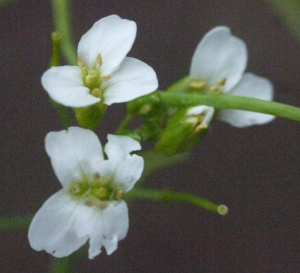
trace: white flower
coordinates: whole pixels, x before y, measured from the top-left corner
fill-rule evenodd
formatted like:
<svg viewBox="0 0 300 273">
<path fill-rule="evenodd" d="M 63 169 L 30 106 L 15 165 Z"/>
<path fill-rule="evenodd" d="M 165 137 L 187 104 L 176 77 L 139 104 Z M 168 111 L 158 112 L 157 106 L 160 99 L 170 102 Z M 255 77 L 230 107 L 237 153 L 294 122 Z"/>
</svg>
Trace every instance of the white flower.
<svg viewBox="0 0 300 273">
<path fill-rule="evenodd" d="M 232 35 L 229 28 L 220 26 L 222 27 L 216 27 L 207 33 L 198 45 L 192 59 L 190 73 L 191 83 L 189 87 L 204 91 L 202 93 L 229 93 L 235 95 L 255 98 L 265 100 L 272 100 L 273 96 L 273 88 L 271 82 L 268 80 L 250 73 L 244 73 L 247 61 L 247 51 L 245 43 L 240 39 Z M 217 118 L 230 124 L 237 127 L 243 127 L 258 124 L 266 123 L 274 119 L 275 116 L 247 111 L 237 110 L 229 110 L 225 109 L 218 112 Z"/>
<path fill-rule="evenodd" d="M 90 30 L 82 36 L 78 46 L 78 66 L 68 66 L 52 67 L 43 74 L 42 79 L 42 84 L 45 89 L 53 100 L 63 105 L 71 107 L 85 107 L 100 102 L 109 105 L 115 103 L 126 102 L 155 91 L 158 85 L 156 74 L 152 68 L 143 62 L 134 58 L 126 57 L 127 53 L 131 48 L 136 36 L 136 26 L 135 22 L 123 19 L 116 15 L 111 15 L 96 22 Z"/>
<path fill-rule="evenodd" d="M 30 227 L 28 236 L 31 247 L 36 250 L 44 250 L 56 257 L 64 257 L 75 251 L 89 240 L 89 258 L 93 258 L 101 252 L 102 246 L 106 248 L 107 254 L 111 254 L 117 247 L 118 241 L 126 237 L 129 225 L 127 204 L 122 199 L 122 194 L 129 191 L 140 177 L 143 170 L 144 162 L 142 157 L 129 154 L 141 148 L 139 143 L 129 137 L 123 136 L 108 135 L 108 142 L 104 148 L 108 159 L 104 158 L 101 144 L 96 135 L 91 131 L 77 127 L 70 127 L 68 131 L 52 132 L 47 135 L 45 141 L 46 151 L 50 158 L 54 170 L 63 188 L 49 198 L 43 205 L 34 217 Z"/>
</svg>

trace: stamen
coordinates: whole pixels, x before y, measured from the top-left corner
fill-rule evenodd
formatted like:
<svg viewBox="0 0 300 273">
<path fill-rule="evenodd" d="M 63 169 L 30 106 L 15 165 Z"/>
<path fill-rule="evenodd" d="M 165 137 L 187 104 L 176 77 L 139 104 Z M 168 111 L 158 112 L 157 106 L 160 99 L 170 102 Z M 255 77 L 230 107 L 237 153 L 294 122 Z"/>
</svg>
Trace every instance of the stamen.
<svg viewBox="0 0 300 273">
<path fill-rule="evenodd" d="M 222 78 L 218 81 L 218 85 L 224 86 L 226 83 L 227 79 L 226 78 Z"/>
<path fill-rule="evenodd" d="M 99 54 L 97 55 L 97 59 L 96 59 L 98 64 L 101 66 L 103 64 L 103 60 L 101 54 Z"/>
<path fill-rule="evenodd" d="M 93 175 L 93 179 L 95 180 L 99 180 L 100 178 L 100 174 L 97 172 L 96 171 Z"/>
<path fill-rule="evenodd" d="M 112 77 L 110 75 L 104 75 L 100 77 L 105 81 L 107 81 Z"/>
<path fill-rule="evenodd" d="M 201 88 L 205 87 L 206 83 L 207 85 L 206 81 L 199 80 L 195 79 L 197 80 L 192 80 L 189 85 L 189 87 L 197 89 L 201 89 Z"/>
<path fill-rule="evenodd" d="M 123 196 L 123 189 L 119 188 L 120 189 L 116 189 L 114 193 L 114 199 L 117 200 L 121 200 Z"/>
<path fill-rule="evenodd" d="M 214 85 L 210 87 L 209 90 L 213 92 L 218 92 L 219 90 L 218 86 Z"/>
<path fill-rule="evenodd" d="M 202 124 L 198 125 L 195 129 L 195 132 L 199 132 L 198 133 L 203 130 L 205 130 L 209 127 L 208 126 L 207 124 Z"/>
<path fill-rule="evenodd" d="M 94 199 L 89 198 L 85 200 L 84 203 L 85 205 L 89 207 L 93 207 L 93 206 L 97 205 L 97 201 Z"/>
<path fill-rule="evenodd" d="M 195 116 L 189 116 L 191 117 L 187 117 L 185 120 L 185 122 L 190 123 L 193 125 L 196 125 L 199 121 L 199 119 Z"/>
<path fill-rule="evenodd" d="M 77 194 L 81 193 L 81 187 L 79 183 L 75 183 L 70 189 L 70 193 L 74 195 L 79 195 Z"/>
<path fill-rule="evenodd" d="M 108 202 L 100 202 L 97 204 L 97 208 L 100 208 L 98 209 L 103 210 L 107 208 L 108 206 Z"/>
<path fill-rule="evenodd" d="M 83 68 L 84 67 L 84 63 L 82 58 L 79 56 L 77 58 L 77 63 L 80 68 Z"/>
</svg>

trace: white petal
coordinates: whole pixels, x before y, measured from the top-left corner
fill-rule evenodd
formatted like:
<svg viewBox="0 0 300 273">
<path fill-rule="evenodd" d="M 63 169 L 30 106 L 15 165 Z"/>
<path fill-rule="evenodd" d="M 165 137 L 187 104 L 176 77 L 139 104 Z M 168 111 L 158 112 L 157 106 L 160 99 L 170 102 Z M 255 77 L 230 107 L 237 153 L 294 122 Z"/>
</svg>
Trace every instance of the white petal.
<svg viewBox="0 0 300 273">
<path fill-rule="evenodd" d="M 85 65 L 91 68 L 95 67 L 97 55 L 101 54 L 103 62 L 101 69 L 101 74 L 106 75 L 111 74 L 123 60 L 132 46 L 136 35 L 136 26 L 135 22 L 123 19 L 116 15 L 111 15 L 96 22 L 93 26 L 87 33 L 83 35 L 78 45 L 78 54 L 84 61 Z"/>
<path fill-rule="evenodd" d="M 223 89 L 224 92 L 231 90 L 239 81 L 245 69 L 247 61 L 247 51 L 245 43 L 240 39 L 232 35 L 228 27 L 216 27 L 207 33 L 198 45 L 192 59 L 190 71 L 190 77 L 207 81 L 209 87 L 210 86 L 215 85 L 221 78 L 226 78 L 226 83 Z"/>
<path fill-rule="evenodd" d="M 91 259 L 98 255 L 101 251 L 102 246 L 104 246 L 108 255 L 109 255 L 117 249 L 117 245 L 119 240 L 123 239 L 126 235 L 128 230 L 129 224 L 128 213 L 128 209 L 125 201 L 109 201 L 107 208 L 101 209 L 96 206 L 94 207 L 80 206 L 80 213 L 81 217 L 78 217 L 76 223 L 76 232 L 79 237 L 84 237 L 88 236 L 90 238 L 89 257 Z"/>
<path fill-rule="evenodd" d="M 133 151 L 141 150 L 141 146 L 139 142 L 127 136 L 120 136 L 109 134 L 107 135 L 108 142 L 105 146 L 105 151 L 110 161 L 122 161 L 130 158 L 131 157 L 130 153 Z"/>
<path fill-rule="evenodd" d="M 255 98 L 269 101 L 273 99 L 273 87 L 270 81 L 265 78 L 261 77 L 255 75 L 250 73 L 246 73 L 242 78 L 240 82 L 230 93 L 239 96 L 251 97 Z M 265 114 L 248 111 L 236 110 L 228 110 L 224 109 L 219 112 L 218 120 L 219 119 L 236 127 L 244 127 L 259 124 L 263 124 L 271 121 L 275 118 L 274 116 Z"/>
<path fill-rule="evenodd" d="M 84 86 L 82 79 L 81 71 L 79 67 L 75 66 L 61 66 L 59 67 L 53 67 L 49 69 L 43 74 L 42 79 L 42 84 L 44 88 L 52 99 L 57 102 L 65 106 L 72 107 L 83 107 L 91 105 L 96 103 L 101 100 L 89 94 L 90 90 Z"/>
<path fill-rule="evenodd" d="M 117 188 L 118 186 L 122 188 L 124 192 L 126 192 L 130 191 L 141 176 L 142 173 L 144 168 L 144 159 L 140 156 L 136 155 L 132 155 L 131 157 L 126 160 L 123 161 L 118 164 L 117 169 L 114 175 L 114 179 L 115 185 Z"/>
<path fill-rule="evenodd" d="M 51 132 L 47 134 L 45 141 L 45 145 L 47 153 L 51 159 L 52 166 L 59 180 L 63 186 L 67 186 L 72 182 L 81 180 L 83 174 L 90 175 L 96 170 L 99 163 L 103 158 L 102 146 L 98 138 L 92 131 L 77 127 L 70 127 L 67 132 L 66 130 L 55 132 Z"/>
<path fill-rule="evenodd" d="M 73 200 L 62 190 L 61 190 L 49 198 L 43 205 L 34 217 L 30 226 L 28 236 L 31 247 L 37 251 L 44 250 L 56 257 L 63 257 L 69 255 L 75 251 L 87 241 L 88 237 L 84 236 L 78 237 L 75 230 L 75 220 L 78 218 L 77 203 Z"/>
<path fill-rule="evenodd" d="M 105 84 L 103 86 L 105 89 L 104 96 L 104 100 L 105 104 L 110 105 L 114 103 L 126 102 L 132 100 L 136 98 L 150 93 L 156 90 L 158 86 L 158 82 L 155 71 L 151 67 L 145 63 L 134 58 L 126 57 L 122 63 L 121 62 L 120 68 L 111 75 L 111 79 Z"/>
</svg>

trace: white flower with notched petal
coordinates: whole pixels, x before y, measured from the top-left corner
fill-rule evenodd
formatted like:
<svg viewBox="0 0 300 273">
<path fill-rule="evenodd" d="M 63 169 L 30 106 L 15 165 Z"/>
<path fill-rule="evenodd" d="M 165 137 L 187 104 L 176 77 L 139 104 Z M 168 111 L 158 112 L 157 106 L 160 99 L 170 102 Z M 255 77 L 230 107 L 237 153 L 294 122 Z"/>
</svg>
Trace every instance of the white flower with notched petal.
<svg viewBox="0 0 300 273">
<path fill-rule="evenodd" d="M 123 193 L 128 192 L 140 177 L 143 170 L 144 162 L 142 157 L 130 153 L 141 148 L 138 142 L 126 136 L 108 135 L 108 142 L 104 148 L 108 159 L 105 159 L 100 142 L 96 135 L 91 131 L 77 127 L 70 127 L 68 131 L 52 132 L 46 136 L 45 145 L 54 170 L 63 188 L 48 199 L 34 217 L 30 227 L 28 236 L 31 247 L 36 250 L 44 250 L 56 257 L 64 257 L 74 252 L 89 240 L 89 258 L 93 258 L 101 252 L 102 245 L 106 250 L 107 254 L 111 254 L 117 247 L 118 241 L 126 237 L 129 225 L 127 204 L 122 199 Z"/>
<path fill-rule="evenodd" d="M 255 98 L 265 100 L 272 100 L 273 96 L 273 87 L 269 80 L 255 75 L 251 73 L 244 73 L 247 61 L 247 51 L 245 43 L 240 39 L 232 35 L 228 27 L 216 27 L 207 33 L 198 45 L 192 59 L 190 71 L 190 76 L 191 80 L 190 85 L 191 88 L 207 94 L 212 93 L 229 93 L 235 95 Z M 217 118 L 230 124 L 237 127 L 243 127 L 258 124 L 264 124 L 274 119 L 275 116 L 247 111 L 237 110 L 230 110 L 224 109 L 217 112 Z"/>
<path fill-rule="evenodd" d="M 155 91 L 158 86 L 158 82 L 156 74 L 152 68 L 143 62 L 134 58 L 126 57 L 127 53 L 131 48 L 136 36 L 136 26 L 135 22 L 123 19 L 116 15 L 111 15 L 96 22 L 93 26 L 81 39 L 78 46 L 78 66 L 68 66 L 52 67 L 43 74 L 42 79 L 42 84 L 45 89 L 53 100 L 63 105 L 71 107 L 84 107 L 95 104 L 99 102 L 109 105 L 116 103 L 126 102 Z"/>
</svg>

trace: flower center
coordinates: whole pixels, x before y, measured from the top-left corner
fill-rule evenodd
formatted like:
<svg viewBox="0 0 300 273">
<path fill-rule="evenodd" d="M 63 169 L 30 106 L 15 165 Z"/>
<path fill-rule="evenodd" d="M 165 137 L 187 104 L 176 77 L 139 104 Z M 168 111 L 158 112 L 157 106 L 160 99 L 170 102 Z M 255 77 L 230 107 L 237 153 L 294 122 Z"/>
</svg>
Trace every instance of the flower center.
<svg viewBox="0 0 300 273">
<path fill-rule="evenodd" d="M 193 93 L 204 94 L 222 94 L 223 92 L 222 90 L 224 85 L 226 84 L 226 78 L 221 78 L 216 82 L 218 83 L 211 85 L 213 86 L 207 86 L 207 82 L 203 80 L 196 79 L 192 79 L 189 85 L 189 91 Z"/>
<path fill-rule="evenodd" d="M 213 117 L 214 113 L 214 108 L 209 106 L 201 105 L 203 106 L 197 106 L 190 109 L 187 113 L 184 122 L 191 123 L 194 128 L 195 132 L 200 132 L 207 129 L 209 124 L 211 121 Z"/>
<path fill-rule="evenodd" d="M 96 58 L 96 63 L 94 68 L 90 68 L 86 66 L 85 65 L 83 59 L 79 56 L 78 55 L 77 62 L 77 63 L 81 70 L 84 86 L 88 87 L 90 90 L 90 94 L 98 98 L 101 98 L 103 94 L 103 90 L 102 86 L 103 82 L 107 81 L 109 80 L 111 76 L 109 75 L 101 75 L 101 67 L 103 64 L 103 62 L 101 54 L 98 54 Z"/>
<path fill-rule="evenodd" d="M 108 177 L 103 179 L 98 173 L 94 173 L 92 178 L 83 177 L 82 181 L 75 182 L 71 185 L 69 189 L 69 193 L 75 198 L 83 201 L 85 205 L 90 206 L 96 206 L 100 209 L 104 209 L 108 206 L 108 202 L 114 200 L 121 200 L 123 196 L 123 190 L 114 186 L 112 178 Z"/>
</svg>

